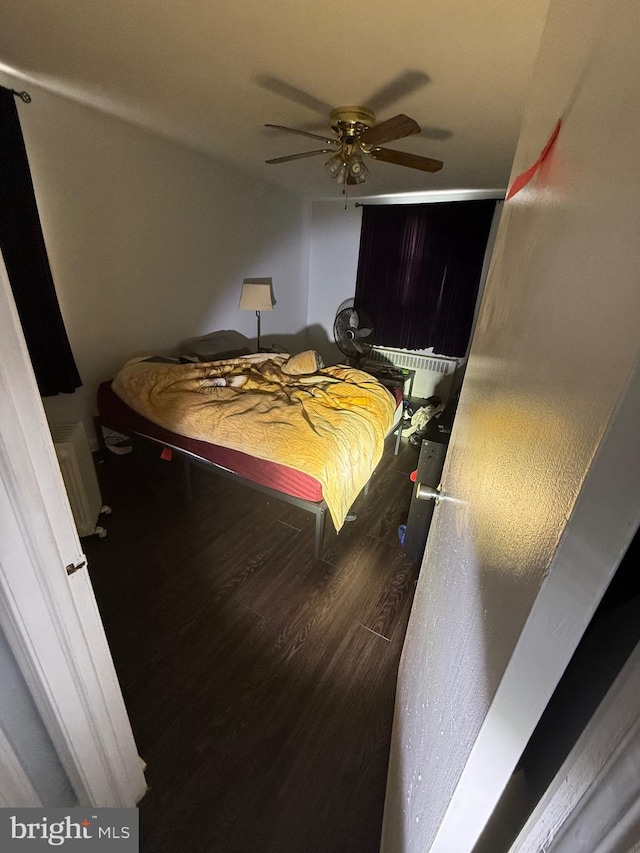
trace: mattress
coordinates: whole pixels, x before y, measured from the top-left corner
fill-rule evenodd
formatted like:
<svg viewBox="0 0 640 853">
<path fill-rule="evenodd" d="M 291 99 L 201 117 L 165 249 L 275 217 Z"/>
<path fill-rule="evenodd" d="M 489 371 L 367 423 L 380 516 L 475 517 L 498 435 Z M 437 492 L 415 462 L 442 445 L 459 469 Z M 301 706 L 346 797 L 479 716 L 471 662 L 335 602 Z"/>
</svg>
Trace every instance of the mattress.
<svg viewBox="0 0 640 853">
<path fill-rule="evenodd" d="M 111 381 L 106 381 L 99 386 L 97 400 L 99 419 L 104 425 L 127 434 L 136 434 L 187 452 L 201 459 L 222 467 L 252 482 L 278 491 L 291 496 L 314 502 L 321 502 L 323 498 L 321 484 L 312 477 L 289 467 L 217 445 L 185 437 L 157 425 L 135 412 L 120 399 L 111 388 Z"/>
</svg>

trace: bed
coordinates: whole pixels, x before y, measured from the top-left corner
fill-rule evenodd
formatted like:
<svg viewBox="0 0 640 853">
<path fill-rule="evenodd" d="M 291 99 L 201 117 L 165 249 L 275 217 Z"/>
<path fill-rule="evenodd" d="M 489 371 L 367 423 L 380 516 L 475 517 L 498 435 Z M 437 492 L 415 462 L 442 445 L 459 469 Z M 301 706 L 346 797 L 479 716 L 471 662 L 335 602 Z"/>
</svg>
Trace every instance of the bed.
<svg viewBox="0 0 640 853">
<path fill-rule="evenodd" d="M 401 429 L 401 400 L 370 375 L 345 365 L 323 368 L 316 353 L 309 351 L 291 356 L 285 353 L 259 353 L 206 362 L 152 357 L 130 360 L 112 381 L 101 384 L 98 393 L 97 433 L 100 441 L 103 427 L 131 436 L 138 436 L 172 449 L 183 458 L 189 488 L 191 463 L 199 464 L 312 512 L 315 516 L 315 556 L 321 556 L 326 512 L 339 532 L 352 503 L 366 485 L 381 456 L 385 437 L 392 431 Z"/>
</svg>

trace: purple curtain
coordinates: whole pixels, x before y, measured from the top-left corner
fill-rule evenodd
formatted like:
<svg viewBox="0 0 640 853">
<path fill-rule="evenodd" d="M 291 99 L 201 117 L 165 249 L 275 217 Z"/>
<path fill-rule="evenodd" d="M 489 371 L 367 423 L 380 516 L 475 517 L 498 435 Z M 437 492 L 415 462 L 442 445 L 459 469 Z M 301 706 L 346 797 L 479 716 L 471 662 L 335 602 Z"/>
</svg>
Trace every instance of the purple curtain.
<svg viewBox="0 0 640 853">
<path fill-rule="evenodd" d="M 37 382 L 42 396 L 49 396 L 64 392 L 71 393 L 82 384 L 73 357 L 57 299 L 41 227 L 28 161 L 13 92 L 0 86 L 0 245 Z"/>
<path fill-rule="evenodd" d="M 374 324 L 376 345 L 412 349 L 434 348 L 435 352 L 454 357 L 465 356 L 469 340 L 485 250 L 496 202 L 492 200 L 408 205 L 364 205 L 363 212 L 355 304 L 371 316 Z"/>
</svg>

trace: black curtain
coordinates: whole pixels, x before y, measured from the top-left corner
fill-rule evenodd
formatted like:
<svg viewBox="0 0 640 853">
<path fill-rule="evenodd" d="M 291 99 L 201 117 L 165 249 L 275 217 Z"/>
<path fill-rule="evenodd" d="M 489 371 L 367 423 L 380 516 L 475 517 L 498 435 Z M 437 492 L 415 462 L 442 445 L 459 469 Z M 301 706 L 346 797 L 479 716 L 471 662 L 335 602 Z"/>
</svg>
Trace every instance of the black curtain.
<svg viewBox="0 0 640 853">
<path fill-rule="evenodd" d="M 465 356 L 469 340 L 485 251 L 496 200 L 408 205 L 364 205 L 356 289 L 355 304 L 371 316 L 374 324 L 376 345 L 412 349 L 434 348 L 435 352 L 454 357 Z"/>
<path fill-rule="evenodd" d="M 41 227 L 28 161 L 13 92 L 0 86 L 0 245 L 41 396 L 50 396 L 63 392 L 70 393 L 82 385 L 66 333 L 55 290 Z"/>
</svg>

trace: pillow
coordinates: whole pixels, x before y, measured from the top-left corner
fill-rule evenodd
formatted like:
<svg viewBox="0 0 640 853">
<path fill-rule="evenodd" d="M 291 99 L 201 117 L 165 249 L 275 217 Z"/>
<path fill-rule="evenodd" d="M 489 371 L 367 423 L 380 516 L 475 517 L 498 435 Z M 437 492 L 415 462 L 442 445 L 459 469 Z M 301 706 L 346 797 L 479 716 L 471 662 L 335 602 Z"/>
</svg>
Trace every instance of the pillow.
<svg viewBox="0 0 640 853">
<path fill-rule="evenodd" d="M 292 356 L 283 364 L 282 369 L 284 373 L 292 376 L 310 374 L 314 373 L 323 367 L 323 363 L 319 354 L 311 349 Z"/>
<path fill-rule="evenodd" d="M 183 347 L 188 354 L 197 356 L 199 361 L 214 361 L 228 359 L 252 353 L 249 339 L 235 330 L 219 330 L 184 342 Z"/>
</svg>

